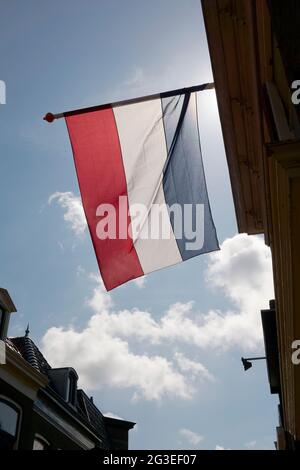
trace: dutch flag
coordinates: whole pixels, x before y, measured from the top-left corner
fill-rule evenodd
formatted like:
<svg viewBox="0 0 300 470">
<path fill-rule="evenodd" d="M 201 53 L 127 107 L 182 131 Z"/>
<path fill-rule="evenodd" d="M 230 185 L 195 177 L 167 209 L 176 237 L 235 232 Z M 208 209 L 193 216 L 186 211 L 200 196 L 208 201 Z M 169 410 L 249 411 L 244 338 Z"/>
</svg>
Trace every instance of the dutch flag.
<svg viewBox="0 0 300 470">
<path fill-rule="evenodd" d="M 100 270 L 106 289 L 110 290 L 130 280 L 159 269 L 170 266 L 198 255 L 219 249 L 216 232 L 211 213 L 208 197 L 201 153 L 197 112 L 197 92 L 189 91 L 177 94 L 167 93 L 151 97 L 101 106 L 88 112 L 75 111 L 64 114 L 71 142 L 84 209 Z M 158 219 L 163 220 L 163 232 L 170 235 L 152 236 Z M 181 219 L 176 218 L 170 207 L 182 208 Z M 197 238 L 197 230 L 202 232 L 198 237 L 201 243 L 192 243 L 191 234 Z M 113 209 L 115 221 L 108 221 L 109 208 Z M 142 216 L 136 214 L 136 207 L 146 208 Z M 197 214 L 203 217 L 201 227 L 197 227 Z M 186 207 L 193 208 L 188 217 L 184 217 Z M 112 227 L 116 229 L 115 237 L 108 233 Z M 146 227 L 149 236 L 145 236 Z"/>
</svg>

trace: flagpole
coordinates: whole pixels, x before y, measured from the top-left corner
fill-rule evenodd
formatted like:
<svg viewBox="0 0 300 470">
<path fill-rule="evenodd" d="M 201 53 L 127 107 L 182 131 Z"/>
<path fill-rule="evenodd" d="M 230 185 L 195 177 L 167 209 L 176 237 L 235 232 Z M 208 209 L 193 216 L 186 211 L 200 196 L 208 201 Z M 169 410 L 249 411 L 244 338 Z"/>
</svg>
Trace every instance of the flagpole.
<svg viewBox="0 0 300 470">
<path fill-rule="evenodd" d="M 104 104 L 91 107 L 82 108 L 74 110 L 56 114 L 48 113 L 43 117 L 44 120 L 50 123 L 57 119 L 69 116 L 91 112 L 92 112 L 112 107 L 116 107 L 154 99 L 171 97 L 177 95 L 196 92 L 205 90 L 214 89 L 214 83 L 205 83 L 205 84 L 193 86 L 192 87 L 182 88 L 170 91 L 149 95 L 144 96 L 127 100 Z"/>
</svg>

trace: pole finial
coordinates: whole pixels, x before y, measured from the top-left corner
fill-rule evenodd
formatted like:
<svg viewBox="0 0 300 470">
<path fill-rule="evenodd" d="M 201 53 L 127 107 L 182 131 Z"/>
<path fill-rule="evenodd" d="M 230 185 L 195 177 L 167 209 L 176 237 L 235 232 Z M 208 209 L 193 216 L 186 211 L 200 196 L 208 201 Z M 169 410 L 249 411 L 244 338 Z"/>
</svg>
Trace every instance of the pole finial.
<svg viewBox="0 0 300 470">
<path fill-rule="evenodd" d="M 29 326 L 29 322 L 28 324 L 25 332 L 25 337 L 28 337 L 30 332 Z"/>
<path fill-rule="evenodd" d="M 46 122 L 52 123 L 55 119 L 55 118 L 54 114 L 50 113 L 47 113 L 43 118 L 43 120 L 48 121 Z"/>
</svg>

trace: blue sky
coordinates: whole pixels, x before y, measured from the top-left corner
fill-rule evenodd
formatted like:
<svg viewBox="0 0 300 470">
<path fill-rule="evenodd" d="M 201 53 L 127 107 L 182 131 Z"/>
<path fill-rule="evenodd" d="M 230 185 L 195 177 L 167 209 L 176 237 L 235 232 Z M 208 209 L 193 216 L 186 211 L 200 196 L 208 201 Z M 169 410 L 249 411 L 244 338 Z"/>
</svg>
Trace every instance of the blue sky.
<svg viewBox="0 0 300 470">
<path fill-rule="evenodd" d="M 270 396 L 264 360 L 259 362 L 245 374 L 240 363 L 240 355 L 263 355 L 259 309 L 265 307 L 272 294 L 270 255 L 259 237 L 238 236 L 228 174 L 214 92 L 203 92 L 199 98 L 199 118 L 203 156 L 211 205 L 220 244 L 226 241 L 218 255 L 206 255 L 147 276 L 143 286 L 132 283 L 114 290 L 109 296 L 104 293 L 95 274 L 98 270 L 91 243 L 82 221 L 78 188 L 70 145 L 63 119 L 49 126 L 41 119 L 47 111 L 57 112 L 213 81 L 199 0 L 153 0 L 149 2 L 137 0 L 97 0 L 10 1 L 1 6 L 0 29 L 0 79 L 5 81 L 7 89 L 6 105 L 0 105 L 1 190 L 1 260 L 0 285 L 8 289 L 18 309 L 11 324 L 10 336 L 22 335 L 29 320 L 31 336 L 49 357 L 51 365 L 75 366 L 82 378 L 82 383 L 101 409 L 138 423 L 130 438 L 130 447 L 137 449 L 168 449 L 190 448 L 213 449 L 217 446 L 234 449 L 273 448 L 277 418 L 277 397 Z M 84 362 L 76 353 L 77 340 L 81 343 Z M 171 315 L 173 327 L 165 326 Z M 132 329 L 121 328 L 122 320 Z"/>
</svg>

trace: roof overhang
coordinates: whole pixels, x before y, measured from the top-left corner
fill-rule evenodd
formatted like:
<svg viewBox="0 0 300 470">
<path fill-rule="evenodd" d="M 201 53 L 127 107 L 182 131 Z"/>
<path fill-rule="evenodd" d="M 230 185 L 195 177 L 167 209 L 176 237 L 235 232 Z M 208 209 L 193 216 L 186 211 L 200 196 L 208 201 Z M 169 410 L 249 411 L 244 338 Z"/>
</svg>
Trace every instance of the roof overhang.
<svg viewBox="0 0 300 470">
<path fill-rule="evenodd" d="M 3 288 L 0 288 L 0 308 L 9 313 L 11 313 L 18 311 L 17 310 L 7 290 Z"/>
<path fill-rule="evenodd" d="M 104 414 L 104 421 L 109 425 L 116 426 L 120 428 L 123 428 L 129 431 L 131 429 L 133 429 L 136 424 L 136 423 L 129 421 L 121 419 L 115 418 L 109 416 L 105 416 Z"/>
<path fill-rule="evenodd" d="M 245 232 L 250 234 L 264 233 L 266 218 L 264 205 L 264 185 L 262 181 L 263 170 L 262 105 L 260 98 L 257 58 L 258 56 L 253 21 L 255 2 L 244 0 L 234 2 L 227 0 L 202 0 L 202 5 L 213 72 L 217 99 L 229 172 L 239 232 Z"/>
</svg>

